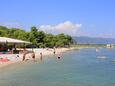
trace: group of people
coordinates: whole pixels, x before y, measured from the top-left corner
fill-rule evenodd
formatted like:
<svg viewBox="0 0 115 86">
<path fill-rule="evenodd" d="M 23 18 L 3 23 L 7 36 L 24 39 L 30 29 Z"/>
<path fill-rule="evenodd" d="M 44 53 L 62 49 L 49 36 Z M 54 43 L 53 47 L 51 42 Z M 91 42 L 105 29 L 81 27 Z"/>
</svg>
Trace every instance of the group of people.
<svg viewBox="0 0 115 86">
<path fill-rule="evenodd" d="M 31 53 L 31 56 L 34 61 L 35 61 L 35 53 L 32 49 L 32 52 L 27 51 L 25 47 L 23 50 L 23 60 L 21 61 L 25 61 L 26 59 L 26 55 L 29 53 Z"/>
<path fill-rule="evenodd" d="M 21 61 L 25 61 L 26 59 L 26 55 L 29 53 L 25 48 L 23 50 L 23 60 Z M 30 52 L 31 53 L 31 57 L 35 62 L 35 53 L 32 49 L 32 52 Z M 40 53 L 40 58 L 41 62 L 43 60 L 43 56 L 41 51 Z M 56 54 L 56 50 L 54 46 L 53 52 L 54 56 Z M 58 53 L 57 59 L 61 59 L 61 55 L 59 54 Z"/>
<path fill-rule="evenodd" d="M 23 61 L 27 60 L 26 59 L 26 55 L 28 54 L 28 52 L 24 50 L 23 53 Z M 32 58 L 35 62 L 35 52 L 33 51 L 32 50 L 31 55 Z M 40 60 L 42 60 L 42 53 L 40 53 Z"/>
</svg>

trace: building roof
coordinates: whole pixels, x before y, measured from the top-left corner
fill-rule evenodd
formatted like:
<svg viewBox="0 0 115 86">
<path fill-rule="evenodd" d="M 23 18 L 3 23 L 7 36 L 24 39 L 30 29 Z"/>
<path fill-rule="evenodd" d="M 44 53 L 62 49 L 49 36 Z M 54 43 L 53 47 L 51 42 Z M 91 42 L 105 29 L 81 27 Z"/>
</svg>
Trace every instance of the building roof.
<svg viewBox="0 0 115 86">
<path fill-rule="evenodd" d="M 4 37 L 0 37 L 0 43 L 15 43 L 20 44 L 25 43 L 29 43 L 31 42 L 25 41 L 24 41 L 16 39 Z"/>
</svg>

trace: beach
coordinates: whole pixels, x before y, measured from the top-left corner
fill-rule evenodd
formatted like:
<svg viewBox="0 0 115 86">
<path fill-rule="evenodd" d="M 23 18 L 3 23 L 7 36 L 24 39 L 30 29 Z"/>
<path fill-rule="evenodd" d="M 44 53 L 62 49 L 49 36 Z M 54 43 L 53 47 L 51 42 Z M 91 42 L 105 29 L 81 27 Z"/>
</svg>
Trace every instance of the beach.
<svg viewBox="0 0 115 86">
<path fill-rule="evenodd" d="M 111 61 L 114 58 L 115 54 L 115 49 L 103 48 L 99 48 L 100 52 L 96 52 L 96 48 L 82 48 L 84 49 L 76 50 L 72 50 L 65 52 L 62 54 L 62 58 L 60 60 L 56 58 L 56 55 L 55 55 L 43 56 L 43 61 L 41 61 L 37 60 L 37 62 L 31 61 L 23 62 L 19 62 L 12 64 L 10 64 L 4 67 L 0 70 L 0 86 L 41 86 L 82 86 L 114 86 L 115 84 L 115 73 L 114 75 L 115 67 L 115 63 Z M 100 56 L 104 56 L 107 58 L 105 59 L 97 58 Z"/>
<path fill-rule="evenodd" d="M 7 66 L 18 62 L 22 62 L 23 56 L 23 54 L 2 54 L 1 53 L 0 58 L 7 58 L 11 61 L 5 62 L 0 62 L 0 68 L 7 67 Z M 40 59 L 40 53 L 42 53 L 43 58 L 45 56 L 54 55 L 54 49 L 50 48 L 34 48 L 33 50 L 35 54 L 35 59 Z M 57 55 L 64 52 L 71 50 L 77 49 L 81 49 L 80 48 L 72 47 L 70 48 L 56 48 L 55 51 L 56 56 Z M 26 54 L 26 58 L 25 56 L 26 59 L 24 60 L 33 60 L 31 54 L 33 53 L 30 53 Z M 32 51 L 32 49 L 30 48 L 28 48 L 25 50 Z"/>
</svg>

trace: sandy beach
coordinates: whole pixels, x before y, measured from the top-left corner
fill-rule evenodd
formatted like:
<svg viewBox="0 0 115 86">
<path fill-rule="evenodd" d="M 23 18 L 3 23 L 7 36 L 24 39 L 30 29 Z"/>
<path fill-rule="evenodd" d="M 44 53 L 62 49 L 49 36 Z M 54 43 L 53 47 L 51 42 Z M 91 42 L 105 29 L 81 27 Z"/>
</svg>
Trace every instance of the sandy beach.
<svg viewBox="0 0 115 86">
<path fill-rule="evenodd" d="M 1 68 L 5 67 L 14 63 L 21 62 L 22 62 L 23 56 L 23 54 L 2 54 L 1 53 L 0 58 L 7 58 L 11 60 L 7 62 L 0 62 L 0 68 Z M 35 57 L 36 59 L 40 59 L 40 54 L 41 52 L 43 57 L 44 56 L 53 55 L 54 53 L 54 49 L 50 48 L 36 48 L 32 50 L 35 52 Z M 57 54 L 57 55 L 61 53 L 65 52 L 69 50 L 77 49 L 79 48 L 75 48 L 73 47 L 71 48 L 56 48 L 55 51 L 56 51 L 55 54 Z M 32 57 L 31 53 L 27 53 L 29 54 L 26 54 L 26 60 L 33 60 Z M 33 49 L 26 49 L 30 51 Z"/>
</svg>

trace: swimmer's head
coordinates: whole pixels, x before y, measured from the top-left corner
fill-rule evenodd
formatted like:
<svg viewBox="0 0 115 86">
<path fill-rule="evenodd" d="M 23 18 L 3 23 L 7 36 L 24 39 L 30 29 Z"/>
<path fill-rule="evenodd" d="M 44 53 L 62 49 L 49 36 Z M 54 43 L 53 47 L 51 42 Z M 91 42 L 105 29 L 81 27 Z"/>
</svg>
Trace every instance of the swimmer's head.
<svg viewBox="0 0 115 86">
<path fill-rule="evenodd" d="M 60 57 L 57 58 L 60 59 Z"/>
</svg>

